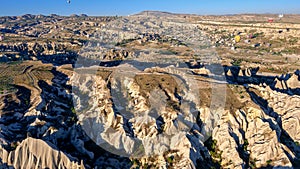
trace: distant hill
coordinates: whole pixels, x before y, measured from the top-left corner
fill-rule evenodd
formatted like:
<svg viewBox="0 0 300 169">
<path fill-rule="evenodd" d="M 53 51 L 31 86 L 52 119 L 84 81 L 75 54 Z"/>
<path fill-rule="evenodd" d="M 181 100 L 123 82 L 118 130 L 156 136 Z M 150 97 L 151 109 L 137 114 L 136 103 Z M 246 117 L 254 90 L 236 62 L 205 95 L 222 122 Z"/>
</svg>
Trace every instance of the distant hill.
<svg viewBox="0 0 300 169">
<path fill-rule="evenodd" d="M 157 11 L 143 11 L 134 15 L 146 15 L 161 16 L 166 16 L 164 17 L 169 16 L 170 16 L 179 15 L 177 16 L 184 15 L 192 15 L 190 14 L 185 14 L 173 13 L 169 12 Z"/>
</svg>

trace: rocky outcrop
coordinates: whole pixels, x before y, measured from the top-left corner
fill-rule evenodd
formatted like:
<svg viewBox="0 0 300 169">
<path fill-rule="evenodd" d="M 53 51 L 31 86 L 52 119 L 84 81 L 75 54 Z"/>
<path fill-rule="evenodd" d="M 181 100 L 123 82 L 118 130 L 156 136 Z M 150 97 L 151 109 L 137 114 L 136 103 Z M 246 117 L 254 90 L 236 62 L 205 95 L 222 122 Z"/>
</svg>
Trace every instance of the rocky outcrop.
<svg viewBox="0 0 300 169">
<path fill-rule="evenodd" d="M 50 55 L 61 53 L 66 51 L 67 47 L 71 46 L 73 44 L 69 44 L 65 42 L 63 43 L 56 42 L 48 43 L 45 42 L 41 43 L 32 42 L 28 42 L 26 43 L 14 43 L 16 44 L 10 43 L 2 43 L 0 46 L 0 52 L 17 52 L 22 55 L 33 56 L 46 55 Z"/>
<path fill-rule="evenodd" d="M 290 92 L 295 92 L 299 94 L 300 86 L 299 70 L 297 70 L 297 71 L 291 74 L 284 74 L 279 77 L 276 77 L 275 82 L 274 88 L 285 91 L 292 93 Z"/>
<path fill-rule="evenodd" d="M 262 112 L 263 111 L 256 109 L 252 108 L 248 110 L 247 116 L 248 122 L 248 127 L 246 131 L 245 137 L 248 141 L 249 144 L 247 148 L 250 154 L 250 163 L 254 164 L 254 166 L 259 168 L 265 166 L 270 165 L 276 167 L 292 167 L 292 164 L 288 156 L 293 156 L 293 153 L 284 145 L 280 143 L 280 139 L 281 131 L 280 127 L 277 125 L 275 120 Z"/>
<path fill-rule="evenodd" d="M 163 88 L 161 89 L 157 88 L 145 93 L 145 89 L 142 83 L 138 82 L 130 76 L 124 76 L 113 73 L 109 79 L 105 80 L 101 77 L 75 74 L 73 77 L 74 85 L 79 85 L 80 90 L 77 95 L 81 92 L 91 93 L 87 112 L 79 115 L 79 119 L 88 135 L 94 139 L 98 145 L 110 152 L 130 157 L 135 160 L 138 160 L 140 166 L 149 166 L 165 168 L 169 166 L 176 168 L 185 166 L 189 168 L 194 168 L 198 159 L 202 158 L 203 161 L 210 156 L 203 157 L 200 152 L 207 152 L 203 146 L 201 139 L 202 137 L 198 127 L 193 127 L 195 118 L 189 111 L 188 107 L 179 111 L 167 105 L 171 103 L 175 103 L 177 99 L 171 89 Z M 136 73 L 140 76 L 134 78 L 143 78 L 148 76 L 153 76 L 153 74 L 143 74 L 135 72 L 122 72 L 126 74 Z M 165 79 L 171 78 L 162 74 L 157 74 L 157 78 L 163 77 Z M 192 128 L 197 135 L 187 133 Z M 84 97 L 78 97 L 78 103 L 80 103 Z M 92 87 L 87 87 L 92 83 Z M 81 79 L 80 85 L 78 79 Z M 191 157 L 191 153 L 195 154 Z"/>
<path fill-rule="evenodd" d="M 123 60 L 129 57 L 130 58 L 132 58 L 134 56 L 134 52 L 130 51 L 122 50 L 116 50 L 112 49 L 112 50 L 106 52 L 101 59 L 106 60 Z"/>
<path fill-rule="evenodd" d="M 279 92 L 273 90 L 269 87 L 263 87 L 251 86 L 254 88 L 258 90 L 261 96 L 264 100 L 267 100 L 267 106 L 272 109 L 269 113 L 276 118 L 277 121 L 282 124 L 282 129 L 289 134 L 289 135 L 294 141 L 299 142 L 300 142 L 300 134 L 299 130 L 297 130 L 300 126 L 300 120 L 299 122 L 300 116 L 300 97 L 297 95 L 291 95 Z"/>
<path fill-rule="evenodd" d="M 225 168 L 241 168 L 239 169 L 245 168 L 246 163 L 245 162 L 243 158 L 243 156 L 239 155 L 244 153 L 245 152 L 240 152 L 240 148 L 242 144 L 243 146 L 244 140 L 244 133 L 243 133 L 239 131 L 244 131 L 247 126 L 247 122 L 245 117 L 242 114 L 242 112 L 237 112 L 238 117 L 237 118 L 232 114 L 228 111 L 226 111 L 223 115 L 219 122 L 217 127 L 214 128 L 212 135 L 212 139 L 217 141 L 216 147 L 217 146 L 219 151 L 216 153 L 218 153 L 222 154 L 220 156 L 222 160 L 221 162 L 221 166 Z"/>
<path fill-rule="evenodd" d="M 56 150 L 56 147 L 50 143 L 47 143 L 42 140 L 31 138 L 29 137 L 20 143 L 15 150 L 11 152 L 7 152 L 5 149 L 1 148 L 1 155 L 2 163 L 8 166 L 16 168 L 63 168 L 67 169 L 72 168 L 84 168 L 83 164 L 80 164 L 71 160 L 73 158 L 60 151 Z"/>
<path fill-rule="evenodd" d="M 214 129 L 212 138 L 216 141 L 220 156 L 221 162 L 221 166 L 225 168 L 245 168 L 247 164 L 253 167 L 265 167 L 269 165 L 276 167 L 292 167 L 292 163 L 289 157 L 293 157 L 294 155 L 289 148 L 280 142 L 281 132 L 280 128 L 274 119 L 255 106 L 256 107 L 249 107 L 246 111 L 240 110 L 237 111 L 233 114 L 228 112 L 223 115 L 219 122 L 217 127 Z M 248 161 L 249 159 L 249 163 L 244 163 Z"/>
</svg>

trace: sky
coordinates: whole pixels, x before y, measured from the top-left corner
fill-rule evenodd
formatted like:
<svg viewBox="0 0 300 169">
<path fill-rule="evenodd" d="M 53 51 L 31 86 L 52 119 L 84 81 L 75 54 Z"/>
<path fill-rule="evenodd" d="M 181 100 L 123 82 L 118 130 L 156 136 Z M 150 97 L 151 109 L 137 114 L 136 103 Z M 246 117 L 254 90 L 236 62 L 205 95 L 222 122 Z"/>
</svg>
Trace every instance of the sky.
<svg viewBox="0 0 300 169">
<path fill-rule="evenodd" d="M 300 0 L 71 0 L 71 3 L 67 3 L 67 0 L 1 0 L 0 7 L 0 16 L 31 14 L 40 14 L 47 15 L 52 14 L 65 15 L 67 16 L 73 14 L 86 14 L 91 16 L 110 15 L 128 15 L 137 13 L 146 10 L 154 10 L 178 13 L 200 14 L 204 15 L 213 14 L 219 15 L 224 14 L 253 13 L 272 13 L 276 14 L 280 13 L 287 14 L 294 13 L 300 14 Z"/>
</svg>

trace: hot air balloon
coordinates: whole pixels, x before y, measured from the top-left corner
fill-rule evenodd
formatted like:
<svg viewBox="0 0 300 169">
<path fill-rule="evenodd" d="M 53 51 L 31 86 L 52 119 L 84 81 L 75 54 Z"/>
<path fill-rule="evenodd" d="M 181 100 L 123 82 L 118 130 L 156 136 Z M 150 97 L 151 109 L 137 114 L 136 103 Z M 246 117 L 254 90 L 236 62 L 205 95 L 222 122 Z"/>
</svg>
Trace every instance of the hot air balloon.
<svg viewBox="0 0 300 169">
<path fill-rule="evenodd" d="M 237 34 L 234 38 L 234 39 L 237 44 L 240 40 L 242 38 L 238 35 Z"/>
<path fill-rule="evenodd" d="M 273 23 L 274 19 L 273 18 L 269 18 L 268 21 L 269 23 Z"/>
<path fill-rule="evenodd" d="M 0 35 L 0 41 L 4 40 L 4 36 L 2 35 Z"/>
<path fill-rule="evenodd" d="M 279 18 L 283 18 L 284 15 L 283 14 L 279 14 L 278 16 Z"/>
<path fill-rule="evenodd" d="M 66 2 L 70 4 L 71 1 L 70 0 L 66 0 L 68 1 Z"/>
</svg>

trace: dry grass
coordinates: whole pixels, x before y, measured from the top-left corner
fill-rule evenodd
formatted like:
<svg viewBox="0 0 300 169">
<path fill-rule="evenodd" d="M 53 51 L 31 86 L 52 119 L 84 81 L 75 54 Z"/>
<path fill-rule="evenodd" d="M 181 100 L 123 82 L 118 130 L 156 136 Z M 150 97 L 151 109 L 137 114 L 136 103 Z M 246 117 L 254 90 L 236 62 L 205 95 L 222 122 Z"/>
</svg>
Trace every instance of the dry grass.
<svg viewBox="0 0 300 169">
<path fill-rule="evenodd" d="M 147 98 L 149 93 L 152 91 L 156 89 L 160 89 L 169 91 L 169 92 L 174 94 L 178 89 L 178 85 L 175 79 L 171 75 L 159 74 L 137 74 L 139 75 L 135 76 L 135 82 L 140 86 L 140 90 L 142 95 Z"/>
</svg>

